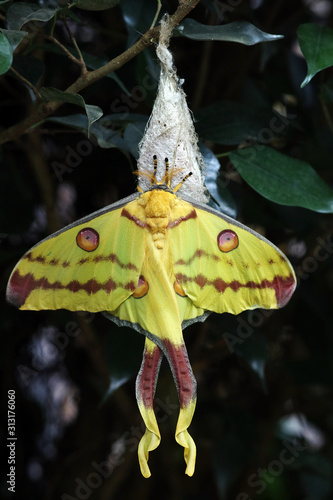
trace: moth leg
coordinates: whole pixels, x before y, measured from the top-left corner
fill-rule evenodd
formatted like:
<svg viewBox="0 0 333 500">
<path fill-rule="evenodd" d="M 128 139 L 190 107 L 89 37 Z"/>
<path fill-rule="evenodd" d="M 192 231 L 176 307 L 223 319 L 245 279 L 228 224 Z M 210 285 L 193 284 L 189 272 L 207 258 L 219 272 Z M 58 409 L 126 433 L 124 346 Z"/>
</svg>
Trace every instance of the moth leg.
<svg viewBox="0 0 333 500">
<path fill-rule="evenodd" d="M 136 395 L 139 409 L 146 426 L 146 431 L 140 441 L 138 449 L 138 455 L 141 472 L 144 477 L 148 478 L 151 474 L 147 463 L 149 452 L 157 448 L 160 442 L 161 438 L 153 407 L 153 400 L 160 366 L 163 354 L 159 347 L 146 337 L 142 364 L 136 380 Z"/>
<path fill-rule="evenodd" d="M 196 455 L 196 445 L 187 430 L 192 420 L 196 404 L 196 382 L 188 357 L 186 348 L 184 343 L 180 344 L 175 344 L 169 340 L 164 340 L 164 344 L 166 349 L 167 355 L 178 391 L 180 403 L 180 410 L 176 428 L 175 437 L 177 443 L 184 447 L 184 458 L 187 465 L 185 473 L 190 476 L 194 474 Z"/>
</svg>

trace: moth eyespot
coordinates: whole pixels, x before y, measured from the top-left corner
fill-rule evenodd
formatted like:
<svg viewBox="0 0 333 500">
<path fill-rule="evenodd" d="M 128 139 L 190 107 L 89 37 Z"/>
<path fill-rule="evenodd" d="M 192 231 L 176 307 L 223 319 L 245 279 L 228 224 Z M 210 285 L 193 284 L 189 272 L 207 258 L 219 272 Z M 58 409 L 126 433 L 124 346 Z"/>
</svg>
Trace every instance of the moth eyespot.
<svg viewBox="0 0 333 500">
<path fill-rule="evenodd" d="M 77 245 L 82 249 L 88 252 L 94 251 L 98 246 L 99 244 L 99 235 L 97 231 L 92 228 L 87 227 L 87 228 L 80 230 L 76 238 Z"/>
<path fill-rule="evenodd" d="M 138 281 L 138 284 L 133 294 L 133 297 L 136 298 L 141 298 L 147 294 L 149 287 L 148 283 L 144 277 L 141 274 Z"/>
<path fill-rule="evenodd" d="M 225 230 L 221 232 L 220 232 L 217 238 L 217 240 L 218 246 L 221 251 L 225 253 L 229 252 L 234 249 L 237 248 L 239 243 L 237 234 L 234 231 L 230 230 Z"/>
<path fill-rule="evenodd" d="M 178 281 L 179 280 L 175 280 L 174 285 L 175 292 L 179 295 L 183 297 L 187 295 L 186 294 L 183 288 Z"/>
</svg>

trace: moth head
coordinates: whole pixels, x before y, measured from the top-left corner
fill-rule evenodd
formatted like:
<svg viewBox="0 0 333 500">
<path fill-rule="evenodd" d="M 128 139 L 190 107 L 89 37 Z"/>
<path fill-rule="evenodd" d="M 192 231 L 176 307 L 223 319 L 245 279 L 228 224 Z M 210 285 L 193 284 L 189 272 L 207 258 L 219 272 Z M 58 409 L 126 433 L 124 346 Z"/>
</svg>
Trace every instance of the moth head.
<svg viewBox="0 0 333 500">
<path fill-rule="evenodd" d="M 141 169 L 140 171 L 135 171 L 134 173 L 135 175 L 149 177 L 151 185 L 151 189 L 158 189 L 168 191 L 175 193 L 182 185 L 192 174 L 192 172 L 190 172 L 183 178 L 181 182 L 177 184 L 174 188 L 171 188 L 171 184 L 172 180 L 182 169 L 173 167 L 170 169 L 169 161 L 168 158 L 165 158 L 165 171 L 159 182 L 157 179 L 157 169 L 158 165 L 157 160 L 157 156 L 155 155 L 153 156 L 154 162 L 153 171 Z M 142 192 L 142 190 L 138 185 L 138 190 Z"/>
</svg>

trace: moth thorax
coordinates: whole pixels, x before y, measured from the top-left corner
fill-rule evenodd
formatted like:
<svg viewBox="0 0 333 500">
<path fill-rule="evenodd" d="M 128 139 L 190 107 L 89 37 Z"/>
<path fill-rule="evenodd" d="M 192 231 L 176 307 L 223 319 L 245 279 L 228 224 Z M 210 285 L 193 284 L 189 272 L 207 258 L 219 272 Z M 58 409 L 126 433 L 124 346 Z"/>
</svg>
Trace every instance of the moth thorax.
<svg viewBox="0 0 333 500">
<path fill-rule="evenodd" d="M 146 216 L 149 218 L 160 218 L 169 217 L 171 211 L 175 201 L 175 196 L 172 194 L 164 191 L 154 190 L 148 193 L 150 195 L 145 208 L 146 212 Z"/>
<path fill-rule="evenodd" d="M 149 229 L 153 234 L 159 232 L 165 234 L 167 227 L 168 227 L 169 219 L 168 217 L 147 217 L 146 222 L 149 228 Z"/>
</svg>

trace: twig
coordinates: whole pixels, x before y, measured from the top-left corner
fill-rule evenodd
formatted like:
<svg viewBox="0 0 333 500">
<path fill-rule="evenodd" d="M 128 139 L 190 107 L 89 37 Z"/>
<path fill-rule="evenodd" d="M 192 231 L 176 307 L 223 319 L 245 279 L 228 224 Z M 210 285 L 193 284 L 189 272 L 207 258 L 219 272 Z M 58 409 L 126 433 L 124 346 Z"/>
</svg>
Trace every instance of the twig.
<svg viewBox="0 0 333 500">
<path fill-rule="evenodd" d="M 51 35 L 45 35 L 45 38 L 51 41 L 59 47 L 67 56 L 70 60 L 76 64 L 78 64 L 82 69 L 82 61 L 74 56 L 66 47 L 53 36 Z M 85 67 L 85 63 L 83 61 L 83 63 Z"/>
<path fill-rule="evenodd" d="M 88 71 L 86 67 L 86 65 L 79 47 L 74 36 L 69 27 L 66 18 L 66 14 L 67 8 L 66 8 L 64 13 L 63 20 L 64 25 L 71 40 L 73 44 L 76 49 L 79 56 L 79 59 L 81 67 L 82 75 L 86 74 Z"/>
<path fill-rule="evenodd" d="M 35 86 L 24 77 L 20 74 L 12 67 L 10 69 L 15 75 L 18 78 L 28 86 L 29 86 L 35 95 L 36 97 L 41 98 L 41 96 L 39 92 Z"/>
<path fill-rule="evenodd" d="M 147 31 L 135 44 L 120 55 L 96 70 L 80 76 L 71 86 L 66 89 L 66 92 L 77 93 L 116 70 L 117 70 L 151 44 L 158 40 L 160 28 L 156 27 Z M 0 135 L 0 145 L 16 139 L 26 132 L 29 128 L 37 124 L 56 111 L 64 103 L 58 102 L 53 102 L 49 103 L 45 103 L 40 106 L 40 102 L 35 108 L 25 119 L 4 131 Z M 178 25 L 183 18 L 198 4 L 200 0 L 185 0 L 179 6 L 176 11 L 169 19 L 173 26 Z"/>
<path fill-rule="evenodd" d="M 214 156 L 216 156 L 216 158 L 220 158 L 229 156 L 230 155 L 230 151 L 222 153 L 218 153 Z"/>
<path fill-rule="evenodd" d="M 156 23 L 162 6 L 161 1 L 162 0 L 157 0 L 157 5 L 158 3 L 156 13 L 152 23 L 150 29 L 154 28 L 154 27 Z"/>
</svg>

